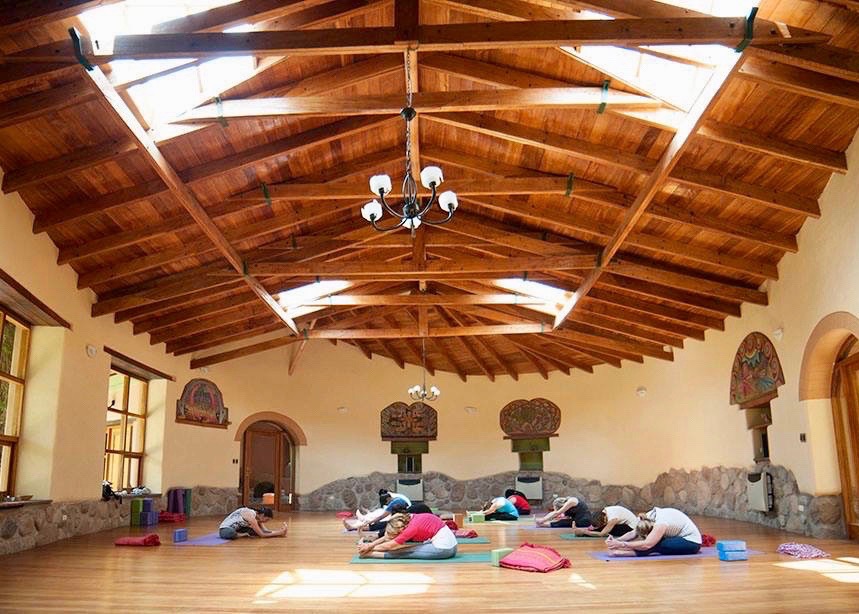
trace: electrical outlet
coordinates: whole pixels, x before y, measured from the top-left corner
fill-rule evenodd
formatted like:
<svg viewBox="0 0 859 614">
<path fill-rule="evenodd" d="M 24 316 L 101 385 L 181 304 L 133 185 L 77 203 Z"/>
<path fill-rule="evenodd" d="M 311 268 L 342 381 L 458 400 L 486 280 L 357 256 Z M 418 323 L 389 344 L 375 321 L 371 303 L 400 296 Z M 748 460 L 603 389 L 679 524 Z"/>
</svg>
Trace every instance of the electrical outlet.
<svg viewBox="0 0 859 614">
<path fill-rule="evenodd" d="M 806 433 L 800 433 L 799 436 L 800 442 L 806 442 Z"/>
<path fill-rule="evenodd" d="M 797 507 L 798 511 L 800 512 L 804 512 L 805 508 L 805 506 L 801 504 L 800 503 Z"/>
<path fill-rule="evenodd" d="M 64 521 L 64 522 L 68 520 L 68 518 L 67 514 L 63 514 L 62 517 L 62 521 Z"/>
</svg>

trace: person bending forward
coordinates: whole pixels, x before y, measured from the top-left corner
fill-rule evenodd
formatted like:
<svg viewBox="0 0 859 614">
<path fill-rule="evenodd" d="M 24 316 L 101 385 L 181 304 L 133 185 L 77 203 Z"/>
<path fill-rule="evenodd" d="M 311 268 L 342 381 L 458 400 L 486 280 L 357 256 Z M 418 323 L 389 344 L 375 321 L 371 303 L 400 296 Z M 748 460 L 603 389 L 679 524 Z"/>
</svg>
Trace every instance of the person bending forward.
<svg viewBox="0 0 859 614">
<path fill-rule="evenodd" d="M 519 519 L 519 513 L 515 505 L 509 499 L 502 497 L 496 497 L 486 503 L 482 511 L 485 515 L 485 520 L 500 520 L 515 521 Z"/>
<path fill-rule="evenodd" d="M 603 537 L 610 535 L 617 538 L 625 537 L 628 541 L 636 536 L 634 529 L 638 526 L 639 518 L 627 508 L 619 506 L 607 506 L 599 512 L 591 514 L 591 527 L 573 527 L 573 533 L 580 536 Z"/>
<path fill-rule="evenodd" d="M 701 547 L 702 540 L 700 531 L 691 519 L 682 511 L 672 508 L 654 508 L 648 512 L 639 515 L 639 521 L 635 531 L 617 540 L 610 536 L 606 541 L 609 553 L 615 556 L 646 556 L 656 553 L 664 555 L 689 555 L 698 553 Z M 625 541 L 630 536 L 632 541 Z"/>
<path fill-rule="evenodd" d="M 553 528 L 562 527 L 570 527 L 587 528 L 591 526 L 592 520 L 590 511 L 587 504 L 583 501 L 575 497 L 558 497 L 553 502 L 553 511 L 535 521 L 538 526 L 544 526 L 547 524 Z"/>
<path fill-rule="evenodd" d="M 287 524 L 283 523 L 281 529 L 269 531 L 263 525 L 274 516 L 271 509 L 265 508 L 255 509 L 244 507 L 232 511 L 222 522 L 219 527 L 219 538 L 231 540 L 235 539 L 240 535 L 256 535 L 262 537 L 276 537 L 285 536 L 287 532 Z"/>
<path fill-rule="evenodd" d="M 385 536 L 371 542 L 358 545 L 358 553 L 361 557 L 381 558 L 438 559 L 453 558 L 457 552 L 457 543 L 455 535 L 443 521 L 433 514 L 419 514 L 397 513 L 391 517 L 387 524 Z"/>
</svg>

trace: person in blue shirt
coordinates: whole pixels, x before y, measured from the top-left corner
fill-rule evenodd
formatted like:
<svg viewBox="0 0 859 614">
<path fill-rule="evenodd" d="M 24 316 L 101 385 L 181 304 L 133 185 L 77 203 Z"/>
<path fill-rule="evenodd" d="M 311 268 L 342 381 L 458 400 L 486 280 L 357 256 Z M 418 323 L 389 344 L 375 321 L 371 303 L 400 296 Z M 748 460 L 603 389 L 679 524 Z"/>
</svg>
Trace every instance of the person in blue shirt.
<svg viewBox="0 0 859 614">
<path fill-rule="evenodd" d="M 380 489 L 379 494 L 380 507 L 372 511 L 368 512 L 356 511 L 355 518 L 348 518 L 344 520 L 344 526 L 349 530 L 363 530 L 368 528 L 371 530 L 379 530 L 379 523 L 384 523 L 394 513 L 398 510 L 409 508 L 412 504 L 410 500 L 404 495 L 394 492 L 390 492 L 385 489 Z M 371 528 L 376 525 L 376 529 Z"/>
<path fill-rule="evenodd" d="M 502 497 L 497 497 L 485 503 L 483 511 L 486 520 L 506 520 L 515 521 L 519 519 L 519 513 L 514 504 L 506 498 Z"/>
</svg>

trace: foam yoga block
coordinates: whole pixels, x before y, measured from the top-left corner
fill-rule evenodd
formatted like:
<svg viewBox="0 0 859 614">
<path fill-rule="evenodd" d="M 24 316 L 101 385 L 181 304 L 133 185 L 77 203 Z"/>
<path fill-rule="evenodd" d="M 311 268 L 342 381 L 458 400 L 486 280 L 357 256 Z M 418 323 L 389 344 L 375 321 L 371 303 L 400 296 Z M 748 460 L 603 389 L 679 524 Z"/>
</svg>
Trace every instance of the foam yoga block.
<svg viewBox="0 0 859 614">
<path fill-rule="evenodd" d="M 731 550 L 727 551 L 722 550 L 718 551 L 718 560 L 725 561 L 743 561 L 748 560 L 748 552 L 745 550 Z"/>
<path fill-rule="evenodd" d="M 149 498 L 145 498 L 141 500 L 142 506 L 141 511 L 146 512 L 150 512 L 154 510 L 153 503 L 153 499 Z"/>
<path fill-rule="evenodd" d="M 173 532 L 173 542 L 175 543 L 187 541 L 188 537 L 188 533 L 186 528 L 182 528 L 180 529 L 175 529 Z"/>
<path fill-rule="evenodd" d="M 158 513 L 153 511 L 145 511 L 139 513 L 139 524 L 142 526 L 149 526 L 154 525 L 158 523 Z"/>
<path fill-rule="evenodd" d="M 746 542 L 741 540 L 725 540 L 716 542 L 716 547 L 719 552 L 736 551 L 744 551 L 747 549 Z"/>
<path fill-rule="evenodd" d="M 472 523 L 480 523 L 485 522 L 485 514 L 481 512 L 468 512 L 467 518 L 467 522 Z"/>
<path fill-rule="evenodd" d="M 142 507 L 143 501 L 139 499 L 135 499 L 130 501 L 131 509 L 131 526 L 140 526 L 140 516 L 143 511 Z"/>
<path fill-rule="evenodd" d="M 491 562 L 493 566 L 500 567 L 500 560 L 505 556 L 512 552 L 513 552 L 514 548 L 499 548 L 491 551 Z"/>
</svg>

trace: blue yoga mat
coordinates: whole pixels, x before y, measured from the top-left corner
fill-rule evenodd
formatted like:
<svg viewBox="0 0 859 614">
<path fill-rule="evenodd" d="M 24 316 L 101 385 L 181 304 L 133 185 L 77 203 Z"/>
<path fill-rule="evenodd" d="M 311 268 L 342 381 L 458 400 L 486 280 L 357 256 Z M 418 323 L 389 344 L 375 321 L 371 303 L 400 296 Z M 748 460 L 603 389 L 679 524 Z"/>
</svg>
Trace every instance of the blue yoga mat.
<svg viewBox="0 0 859 614">
<path fill-rule="evenodd" d="M 592 558 L 609 562 L 640 561 L 654 561 L 677 560 L 700 559 L 704 558 L 718 560 L 718 554 L 716 548 L 712 547 L 706 547 L 701 549 L 698 553 L 690 555 L 657 555 L 657 554 L 646 556 L 611 556 L 607 551 L 593 552 L 589 553 Z M 762 552 L 754 550 L 747 550 L 748 555 L 760 555 Z"/>
<path fill-rule="evenodd" d="M 467 538 L 457 537 L 457 544 L 489 544 L 490 540 L 488 537 L 482 536 L 471 538 Z"/>
<path fill-rule="evenodd" d="M 228 543 L 234 540 L 228 540 L 222 539 L 218 536 L 218 532 L 209 534 L 187 540 L 187 541 L 174 543 L 175 545 L 182 546 L 216 546 Z"/>
<path fill-rule="evenodd" d="M 477 553 L 459 553 L 454 557 L 446 559 L 420 559 L 398 558 L 361 558 L 356 556 L 349 562 L 352 564 L 404 564 L 408 563 L 413 564 L 417 563 L 424 564 L 476 563 L 491 563 L 491 552 L 479 552 Z"/>
</svg>

